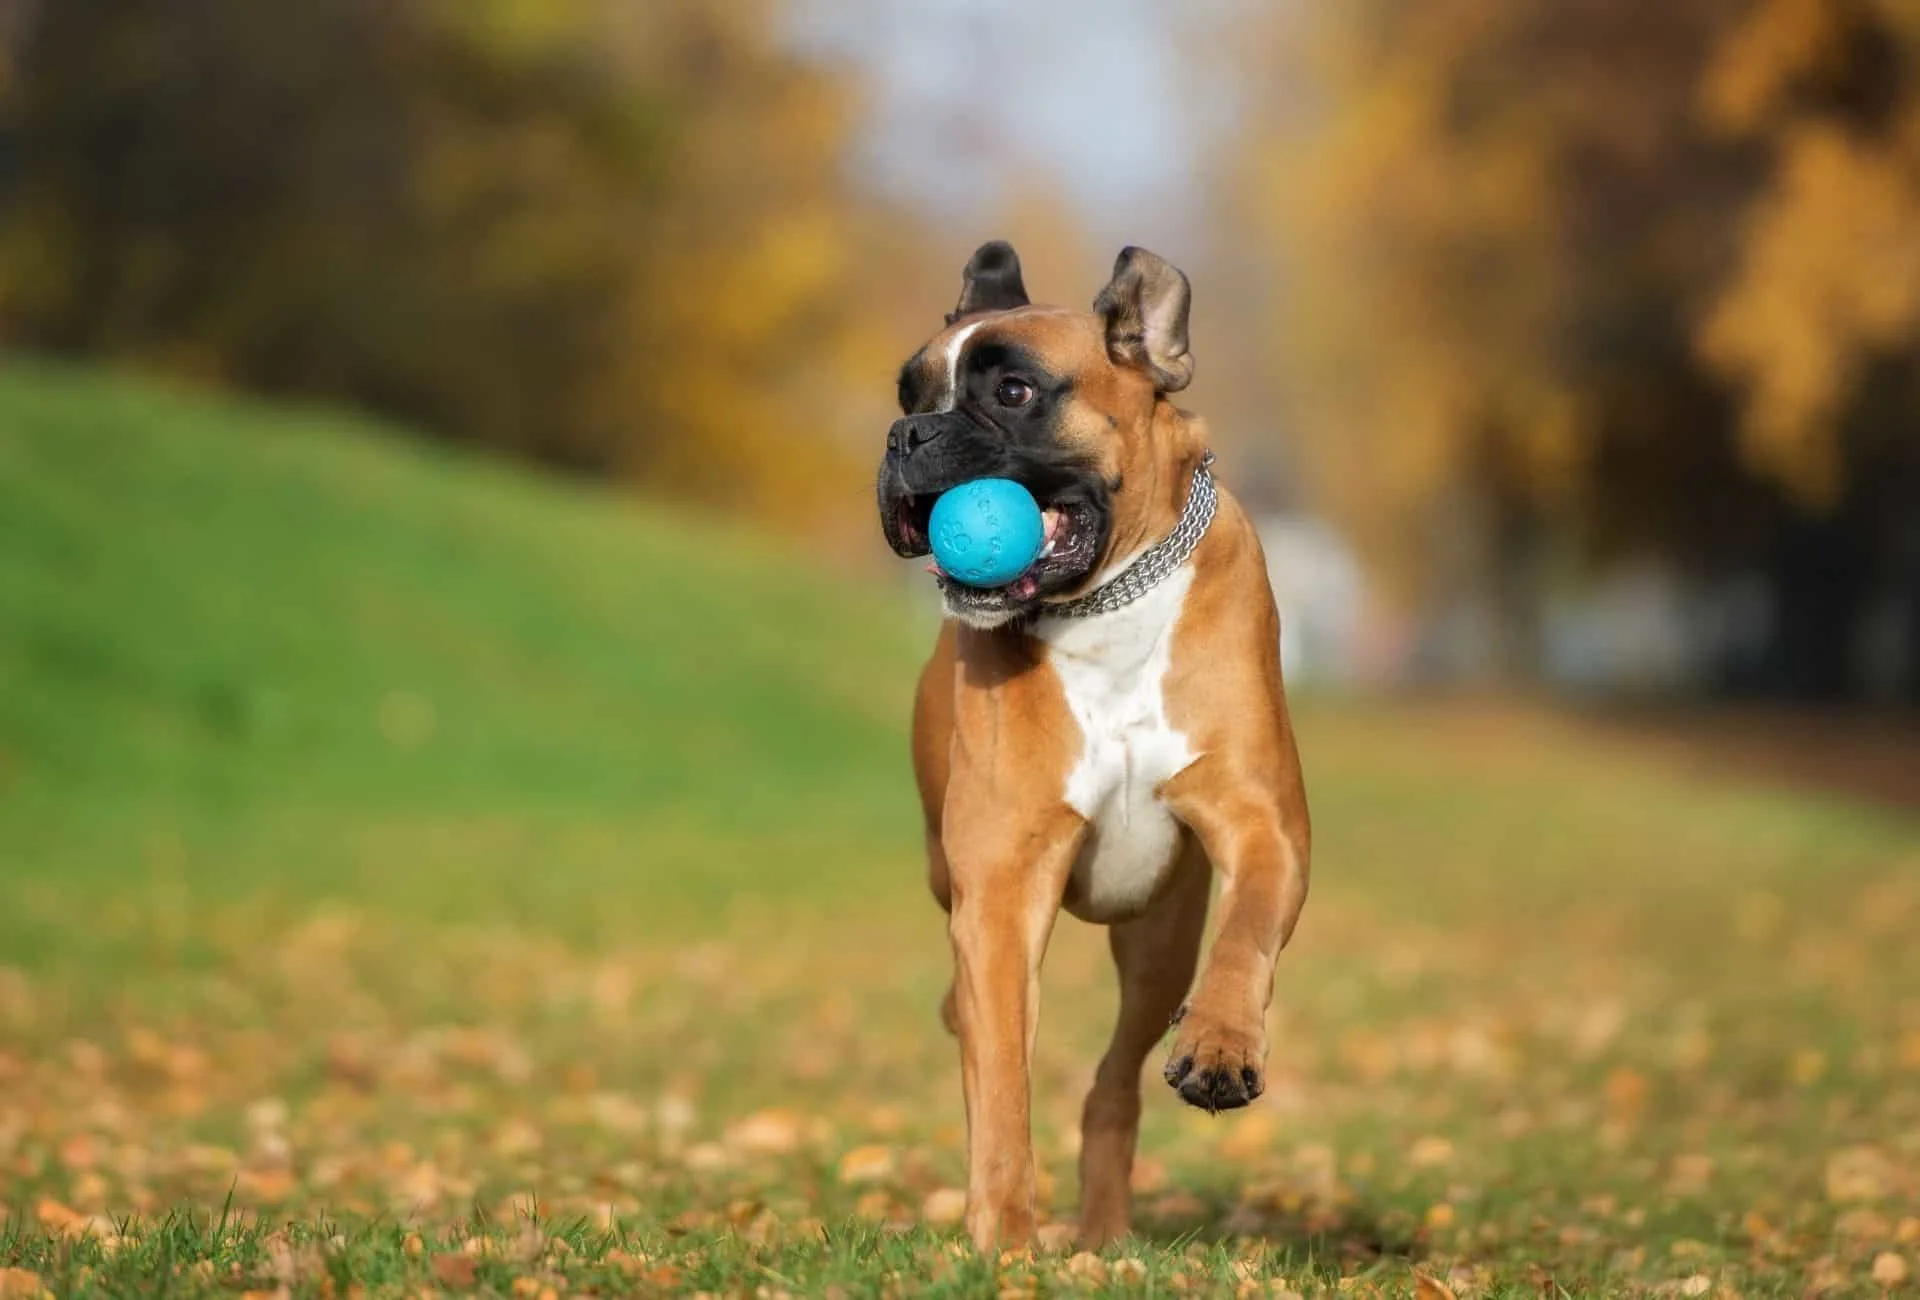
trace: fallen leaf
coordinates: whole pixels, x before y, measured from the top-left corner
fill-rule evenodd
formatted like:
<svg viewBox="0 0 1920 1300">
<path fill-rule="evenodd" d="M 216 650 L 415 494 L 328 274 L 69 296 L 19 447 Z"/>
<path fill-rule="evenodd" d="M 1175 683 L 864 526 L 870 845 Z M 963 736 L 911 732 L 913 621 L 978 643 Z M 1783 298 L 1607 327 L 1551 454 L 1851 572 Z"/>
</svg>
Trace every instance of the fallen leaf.
<svg viewBox="0 0 1920 1300">
<path fill-rule="evenodd" d="M 1454 1291 L 1444 1283 L 1418 1270 L 1414 1270 L 1415 1289 L 1418 1300 L 1457 1300 Z"/>
<path fill-rule="evenodd" d="M 856 1148 L 846 1153 L 839 1162 L 838 1175 L 841 1183 L 851 1185 L 881 1181 L 890 1177 L 895 1170 L 895 1158 L 891 1148 L 879 1145 L 869 1145 Z"/>
<path fill-rule="evenodd" d="M 1830 1157 L 1825 1170 L 1825 1185 L 1828 1198 L 1836 1203 L 1876 1200 L 1886 1195 L 1894 1179 L 1893 1163 L 1882 1150 L 1869 1144 L 1844 1148 Z"/>
<path fill-rule="evenodd" d="M 966 1205 L 965 1193 L 962 1189 L 942 1188 L 930 1193 L 922 1204 L 921 1215 L 923 1221 L 931 1225 L 947 1225 L 958 1223 L 964 1216 Z"/>
<path fill-rule="evenodd" d="M 1066 1263 L 1066 1270 L 1069 1275 L 1091 1281 L 1097 1285 L 1104 1285 L 1108 1279 L 1109 1271 L 1106 1263 L 1099 1255 L 1086 1251 L 1080 1251 L 1071 1256 Z"/>
<path fill-rule="evenodd" d="M 437 1280 L 445 1286 L 464 1289 L 473 1287 L 477 1281 L 478 1257 L 463 1253 L 436 1254 L 432 1261 L 432 1270 Z"/>
<path fill-rule="evenodd" d="M 1637 1119 L 1644 1107 L 1649 1089 L 1648 1081 L 1644 1075 L 1629 1067 L 1618 1067 L 1609 1073 L 1603 1085 L 1603 1090 L 1608 1110 L 1617 1122 L 1630 1122 Z"/>
<path fill-rule="evenodd" d="M 0 1269 L 0 1297 L 4 1300 L 38 1300 L 47 1293 L 38 1274 L 27 1269 L 5 1267 Z"/>
<path fill-rule="evenodd" d="M 100 1227 L 104 1221 L 89 1216 L 50 1198 L 41 1198 L 36 1206 L 36 1217 L 43 1228 L 54 1236 L 73 1238 L 84 1236 Z"/>
<path fill-rule="evenodd" d="M 1112 1278 L 1117 1282 L 1125 1284 L 1137 1284 L 1143 1281 L 1147 1274 L 1147 1267 L 1139 1258 L 1127 1257 L 1116 1261 L 1112 1264 L 1110 1272 Z"/>
<path fill-rule="evenodd" d="M 1679 1294 L 1686 1297 L 1696 1297 L 1706 1295 L 1712 1288 L 1712 1280 L 1707 1274 L 1694 1274 L 1683 1280 L 1678 1287 Z"/>
<path fill-rule="evenodd" d="M 1424 1216 L 1425 1226 L 1431 1230 L 1442 1230 L 1450 1227 L 1456 1222 L 1456 1212 L 1450 1203 L 1441 1202 L 1430 1206 Z"/>
<path fill-rule="evenodd" d="M 1454 1146 L 1447 1138 L 1435 1136 L 1427 1136 L 1416 1140 L 1409 1152 L 1409 1161 L 1416 1168 L 1436 1167 L 1450 1162 L 1454 1155 Z"/>
<path fill-rule="evenodd" d="M 797 1149 L 801 1138 L 801 1122 L 798 1115 L 787 1109 L 770 1109 L 753 1113 L 728 1130 L 726 1140 L 729 1146 L 748 1155 L 763 1156 L 787 1154 Z"/>
<path fill-rule="evenodd" d="M 1906 1261 L 1900 1254 L 1889 1251 L 1884 1251 L 1877 1254 L 1872 1261 L 1870 1276 L 1875 1283 L 1885 1289 L 1900 1285 L 1908 1279 L 1910 1269 Z"/>
</svg>

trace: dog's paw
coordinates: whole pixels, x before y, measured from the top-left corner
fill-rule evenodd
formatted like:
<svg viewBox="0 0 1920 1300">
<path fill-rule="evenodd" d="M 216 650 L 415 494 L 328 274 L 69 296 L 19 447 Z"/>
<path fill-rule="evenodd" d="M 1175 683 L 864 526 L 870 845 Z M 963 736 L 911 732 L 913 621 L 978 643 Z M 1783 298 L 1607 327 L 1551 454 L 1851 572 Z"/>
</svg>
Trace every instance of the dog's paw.
<svg viewBox="0 0 1920 1300">
<path fill-rule="evenodd" d="M 1173 1021 L 1179 1030 L 1163 1073 L 1167 1083 L 1190 1105 L 1212 1112 L 1242 1108 L 1263 1093 L 1265 1048 L 1260 1035 L 1247 1033 L 1222 1024 L 1209 1024 L 1203 1017 L 1182 1008 Z"/>
</svg>

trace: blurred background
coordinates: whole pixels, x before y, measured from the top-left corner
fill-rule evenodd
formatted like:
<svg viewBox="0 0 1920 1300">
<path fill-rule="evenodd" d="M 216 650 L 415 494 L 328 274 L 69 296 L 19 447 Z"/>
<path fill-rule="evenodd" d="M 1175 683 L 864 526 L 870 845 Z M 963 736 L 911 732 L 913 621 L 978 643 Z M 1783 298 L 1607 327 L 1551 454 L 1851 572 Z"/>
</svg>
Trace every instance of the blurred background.
<svg viewBox="0 0 1920 1300">
<path fill-rule="evenodd" d="M 1182 1111 L 1151 1082 L 1138 1185 L 1163 1295 L 1201 1242 L 1262 1240 L 1302 1278 L 1418 1258 L 1471 1294 L 1562 1294 L 1885 1295 L 1920 1240 L 1920 8 L 1908 0 L 1057 0 L 0 0 L 0 1265 L 116 1295 L 238 1288 L 228 1236 L 177 1222 L 370 1222 L 338 1270 L 406 1295 L 465 1275 L 420 1255 L 404 1232 L 513 1232 L 532 1197 L 575 1225 L 572 1261 L 501 1248 L 569 1293 L 629 1291 L 595 1274 L 620 1242 L 653 1255 L 655 1291 L 876 1294 L 877 1271 L 944 1268 L 962 1180 L 941 914 L 927 899 L 905 721 L 937 611 L 925 576 L 884 547 L 870 494 L 900 365 L 940 324 L 980 241 L 1012 239 L 1036 300 L 1089 306 L 1123 244 L 1149 246 L 1192 278 L 1196 409 L 1266 540 L 1314 820 L 1314 895 L 1280 971 L 1267 1096 L 1232 1121 Z M 1112 1020 L 1105 936 L 1063 925 L 1051 952 L 1035 1096 L 1050 1230 L 1067 1231 L 1079 1102 Z M 1205 1264 L 1245 1295 L 1243 1258 Z M 851 1216 L 892 1235 L 820 1234 Z"/>
<path fill-rule="evenodd" d="M 1227 477 L 1264 519 L 1297 677 L 1355 684 L 1515 684 L 1581 693 L 1911 706 L 1920 691 L 1920 17 L 1895 0 L 1601 0 L 1551 7 L 1476 0 L 1309 5 L 961 2 L 924 6 L 772 0 L 715 6 L 668 0 L 333 0 L 282 13 L 240 0 L 0 2 L 0 346 L 278 397 L 342 404 L 548 472 L 606 480 L 773 526 L 848 567 L 879 562 L 861 491 L 887 420 L 891 370 L 940 321 L 968 251 L 988 236 L 1014 239 L 1040 298 L 1085 305 L 1122 242 L 1153 246 L 1193 277 L 1199 377 L 1188 404 L 1211 418 Z"/>
</svg>

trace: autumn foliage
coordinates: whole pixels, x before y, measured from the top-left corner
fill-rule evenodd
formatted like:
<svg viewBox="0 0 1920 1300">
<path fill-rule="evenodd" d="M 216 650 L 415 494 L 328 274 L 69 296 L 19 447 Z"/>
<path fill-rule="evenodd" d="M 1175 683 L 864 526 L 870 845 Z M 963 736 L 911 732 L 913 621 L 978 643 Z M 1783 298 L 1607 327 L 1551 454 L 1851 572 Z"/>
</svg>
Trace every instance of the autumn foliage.
<svg viewBox="0 0 1920 1300">
<path fill-rule="evenodd" d="M 1404 606 L 1476 602 L 1492 611 L 1522 663 L 1545 594 L 1593 560 L 1657 557 L 1703 589 L 1757 575 L 1771 600 L 1774 656 L 1751 685 L 1821 696 L 1849 690 L 1866 624 L 1905 619 L 1909 657 L 1920 640 L 1920 571 L 1911 534 L 1920 479 L 1920 20 L 1898 0 L 1760 0 L 1696 4 L 1627 0 L 1541 5 L 1514 0 L 1362 0 L 1262 18 L 1245 67 L 1259 93 L 1246 141 L 1226 159 L 1245 257 L 1266 261 L 1280 314 L 1270 338 L 1285 371 L 1289 426 L 1320 493 L 1390 576 Z"/>
<path fill-rule="evenodd" d="M 457 438 L 580 472 L 653 482 L 688 496 L 790 515 L 819 511 L 818 485 L 844 486 L 855 467 L 829 436 L 840 423 L 873 419 L 832 377 L 856 372 L 882 402 L 893 343 L 875 339 L 876 315 L 862 298 L 900 239 L 884 206 L 843 179 L 854 87 L 782 48 L 773 5 L 689 3 L 332 0 L 285 9 L 242 0 L 28 4 L 0 3 L 0 154 L 10 175 L 0 199 L 0 339 L 262 390 L 353 401 Z"/>
</svg>

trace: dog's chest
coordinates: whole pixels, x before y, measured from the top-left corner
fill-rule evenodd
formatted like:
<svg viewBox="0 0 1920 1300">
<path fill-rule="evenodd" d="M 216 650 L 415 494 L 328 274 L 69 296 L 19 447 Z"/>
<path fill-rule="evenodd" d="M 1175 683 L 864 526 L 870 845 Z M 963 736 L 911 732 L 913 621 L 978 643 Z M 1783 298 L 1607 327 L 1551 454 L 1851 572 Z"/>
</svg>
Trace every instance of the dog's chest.
<svg viewBox="0 0 1920 1300">
<path fill-rule="evenodd" d="M 1183 567 L 1130 606 L 1101 617 L 1083 620 L 1046 620 L 1038 630 L 1081 733 L 1081 749 L 1066 778 L 1064 798 L 1088 823 L 1087 839 L 1072 870 L 1064 901 L 1069 911 L 1089 921 L 1111 921 L 1135 915 L 1151 901 L 1173 865 L 1179 849 L 1180 826 L 1157 796 L 1158 787 L 1197 758 L 1184 735 L 1169 723 L 1164 691 L 1174 632 L 1193 572 Z"/>
</svg>

